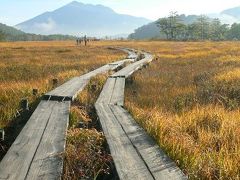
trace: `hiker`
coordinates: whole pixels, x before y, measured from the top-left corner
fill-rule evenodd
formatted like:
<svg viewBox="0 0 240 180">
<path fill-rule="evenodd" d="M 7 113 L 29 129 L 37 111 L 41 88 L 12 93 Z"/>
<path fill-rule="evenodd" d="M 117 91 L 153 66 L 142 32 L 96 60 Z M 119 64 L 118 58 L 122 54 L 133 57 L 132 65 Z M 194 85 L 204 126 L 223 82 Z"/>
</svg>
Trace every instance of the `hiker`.
<svg viewBox="0 0 240 180">
<path fill-rule="evenodd" d="M 77 40 L 77 46 L 81 44 L 80 39 L 81 38 L 77 38 L 76 42 Z"/>
<path fill-rule="evenodd" d="M 85 34 L 84 39 L 85 46 L 87 46 L 87 40 L 88 42 L 87 37 Z"/>
</svg>

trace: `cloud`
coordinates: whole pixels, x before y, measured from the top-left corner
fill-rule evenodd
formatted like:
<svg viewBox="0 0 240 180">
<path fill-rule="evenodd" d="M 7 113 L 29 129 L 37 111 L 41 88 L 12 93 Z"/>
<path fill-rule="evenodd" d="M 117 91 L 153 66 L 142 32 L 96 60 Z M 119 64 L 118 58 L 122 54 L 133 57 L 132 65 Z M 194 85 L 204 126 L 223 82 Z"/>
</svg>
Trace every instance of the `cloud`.
<svg viewBox="0 0 240 180">
<path fill-rule="evenodd" d="M 52 18 L 48 18 L 47 22 L 39 23 L 34 23 L 33 27 L 40 30 L 38 31 L 41 31 L 46 32 L 46 33 L 51 31 L 55 29 L 56 27 L 57 26 L 55 22 Z"/>
</svg>

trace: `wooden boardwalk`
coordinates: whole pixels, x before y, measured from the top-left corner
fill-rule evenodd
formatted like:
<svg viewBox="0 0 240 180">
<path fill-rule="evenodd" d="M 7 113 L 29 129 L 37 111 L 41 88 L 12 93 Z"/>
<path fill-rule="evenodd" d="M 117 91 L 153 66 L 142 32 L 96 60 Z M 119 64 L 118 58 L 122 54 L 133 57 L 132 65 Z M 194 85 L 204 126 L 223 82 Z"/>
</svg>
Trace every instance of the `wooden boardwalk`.
<svg viewBox="0 0 240 180">
<path fill-rule="evenodd" d="M 12 145 L 8 152 L 3 159 L 0 164 L 0 179 L 10 179 L 14 180 L 19 179 L 19 180 L 26 179 L 51 179 L 55 177 L 61 177 L 63 163 L 61 155 L 64 151 L 65 143 L 65 136 L 67 128 L 69 116 L 70 105 L 70 101 L 64 102 L 50 101 L 46 101 L 42 100 L 39 105 L 15 141 Z"/>
<path fill-rule="evenodd" d="M 117 77 L 122 77 L 126 78 L 128 77 L 133 73 L 144 66 L 144 65 L 149 63 L 153 60 L 153 56 L 152 55 L 148 53 L 144 53 L 144 57 L 143 59 L 131 64 L 125 68 L 124 68 L 111 76 L 112 77 L 116 78 Z"/>
<path fill-rule="evenodd" d="M 95 105 L 103 130 L 109 145 L 110 151 L 114 161 L 119 178 L 122 180 L 144 179 L 149 180 L 153 179 L 166 180 L 170 180 L 187 179 L 187 178 L 176 165 L 160 148 L 152 138 L 138 125 L 127 111 L 123 108 L 124 102 L 124 96 L 125 78 L 130 76 L 134 72 L 153 59 L 151 55 L 147 53 L 144 53 L 145 58 L 128 66 L 111 76 L 107 81 Z"/>
<path fill-rule="evenodd" d="M 23 180 L 27 179 L 31 180 L 38 179 L 42 179 L 46 180 L 51 179 L 61 179 L 63 168 L 63 159 L 62 155 L 65 149 L 66 133 L 68 125 L 71 101 L 75 98 L 80 91 L 83 90 L 90 79 L 98 74 L 113 70 L 124 64 L 126 61 L 133 60 L 136 56 L 134 52 L 131 52 L 131 59 L 127 59 L 112 63 L 106 65 L 82 76 L 74 78 L 50 92 L 43 96 L 43 99 L 40 103 L 15 141 L 12 145 L 3 159 L 0 163 L 0 180 Z M 129 53 L 129 50 L 125 51 Z"/>
<path fill-rule="evenodd" d="M 125 62 L 130 61 L 132 61 L 132 59 L 125 59 L 120 61 L 119 61 L 105 65 L 97 69 L 82 76 L 73 78 L 69 81 L 60 86 L 46 94 L 42 97 L 46 100 L 50 100 L 67 101 L 71 100 L 70 101 L 74 100 L 79 92 L 83 90 L 83 89 L 89 81 L 91 77 L 93 77 L 99 74 L 107 72 L 107 71 L 116 69 L 120 66 L 122 66 Z"/>
</svg>

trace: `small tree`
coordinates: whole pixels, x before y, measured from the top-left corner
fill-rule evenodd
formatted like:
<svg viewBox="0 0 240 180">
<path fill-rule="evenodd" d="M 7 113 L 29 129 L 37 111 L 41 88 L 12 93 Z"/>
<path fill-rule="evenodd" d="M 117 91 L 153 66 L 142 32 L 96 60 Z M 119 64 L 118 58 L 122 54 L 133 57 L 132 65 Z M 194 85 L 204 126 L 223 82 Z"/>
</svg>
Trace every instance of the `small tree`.
<svg viewBox="0 0 240 180">
<path fill-rule="evenodd" d="M 195 23 L 187 25 L 187 29 L 186 38 L 188 40 L 197 40 L 198 38 L 198 25 Z"/>
<path fill-rule="evenodd" d="M 240 40 L 240 24 L 235 23 L 233 24 L 232 25 L 229 31 L 228 30 L 227 38 L 231 40 Z"/>
<path fill-rule="evenodd" d="M 210 33 L 209 35 L 211 40 L 217 41 L 222 40 L 224 40 L 227 32 L 228 30 L 228 25 L 226 24 L 221 24 L 221 21 L 218 19 L 213 19 L 213 20 L 210 24 Z"/>
<path fill-rule="evenodd" d="M 169 23 L 168 18 L 161 18 L 157 23 L 157 25 L 160 29 L 161 32 L 166 35 L 166 37 L 169 41 L 170 34 Z"/>
<path fill-rule="evenodd" d="M 198 39 L 205 40 L 205 39 L 209 39 L 209 30 L 210 32 L 209 25 L 209 20 L 207 16 L 203 15 L 201 15 L 198 19 L 196 23 L 196 26 L 198 30 Z"/>
<path fill-rule="evenodd" d="M 167 18 L 163 18 L 161 19 L 157 22 L 157 26 L 159 27 L 161 32 L 165 34 L 167 39 L 170 40 L 176 40 L 181 37 L 182 37 L 186 28 L 185 28 L 186 26 L 181 22 L 181 18 L 180 17 L 177 13 L 178 12 L 170 12 L 170 14 Z"/>
</svg>

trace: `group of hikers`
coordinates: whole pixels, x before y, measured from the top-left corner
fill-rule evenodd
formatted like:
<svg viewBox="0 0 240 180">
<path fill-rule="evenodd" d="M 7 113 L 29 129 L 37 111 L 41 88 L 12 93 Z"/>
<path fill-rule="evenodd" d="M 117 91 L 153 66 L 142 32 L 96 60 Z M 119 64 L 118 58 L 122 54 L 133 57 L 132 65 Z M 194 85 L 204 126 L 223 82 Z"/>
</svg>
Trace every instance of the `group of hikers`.
<svg viewBox="0 0 240 180">
<path fill-rule="evenodd" d="M 77 38 L 76 41 L 77 45 L 81 45 L 82 43 L 83 42 L 86 47 L 88 45 L 86 44 L 90 41 L 89 40 L 86 35 L 82 38 Z"/>
</svg>

